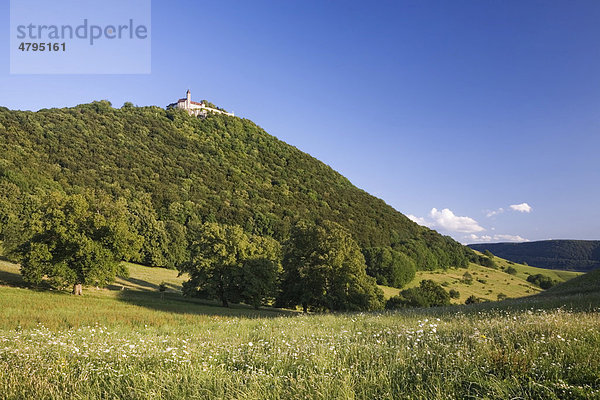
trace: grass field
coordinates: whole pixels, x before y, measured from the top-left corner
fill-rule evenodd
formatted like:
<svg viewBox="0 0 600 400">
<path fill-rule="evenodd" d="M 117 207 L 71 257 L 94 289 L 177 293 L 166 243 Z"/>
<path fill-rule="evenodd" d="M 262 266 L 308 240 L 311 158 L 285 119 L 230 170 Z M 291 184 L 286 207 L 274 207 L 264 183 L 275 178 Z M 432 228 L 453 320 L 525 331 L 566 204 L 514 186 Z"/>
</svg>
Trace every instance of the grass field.
<svg viewBox="0 0 600 400">
<path fill-rule="evenodd" d="M 23 288 L 16 265 L 0 261 L 0 391 L 0 399 L 90 399 L 94 398 L 157 399 L 459 399 L 471 398 L 500 399 L 583 399 L 600 398 L 600 272 L 580 277 L 540 295 L 529 298 L 474 305 L 380 313 L 305 315 L 271 309 L 255 311 L 242 305 L 227 309 L 208 303 L 184 299 L 176 292 L 181 279 L 175 272 L 131 265 L 131 277 L 114 285 L 113 290 L 86 288 L 82 297 L 55 291 L 39 291 Z M 162 300 L 156 288 L 162 280 L 171 288 Z"/>
<path fill-rule="evenodd" d="M 580 272 L 549 270 L 510 262 L 496 256 L 494 260 L 499 269 L 494 269 L 471 263 L 468 269 L 449 269 L 445 271 L 417 271 L 416 277 L 405 287 L 413 287 L 418 286 L 421 280 L 429 279 L 443 285 L 446 290 L 454 289 L 459 291 L 460 297 L 451 301 L 455 304 L 463 304 L 468 297 L 472 295 L 488 300 L 496 301 L 499 294 L 503 294 L 510 298 L 518 298 L 532 295 L 541 292 L 540 288 L 526 281 L 528 275 L 544 274 L 561 283 L 580 275 Z M 387 298 L 398 294 L 401 290 L 393 288 L 382 287 Z M 473 276 L 473 284 L 467 284 L 461 281 L 466 271 Z M 510 265 L 518 272 L 514 276 L 504 272 Z"/>
<path fill-rule="evenodd" d="M 151 268 L 133 264 L 129 265 L 130 277 L 125 279 L 120 278 L 108 289 L 86 288 L 83 296 L 72 296 L 66 291 L 34 290 L 25 288 L 17 265 L 0 260 L 0 286 L 0 302 L 1 313 L 0 329 L 32 328 L 41 325 L 51 329 L 70 328 L 99 324 L 106 326 L 125 326 L 135 328 L 143 327 L 147 325 L 167 326 L 201 322 L 207 319 L 238 316 L 253 317 L 269 317 L 285 315 L 292 312 L 266 308 L 258 311 L 243 305 L 235 305 L 230 308 L 222 308 L 220 304 L 181 297 L 180 291 L 182 278 L 177 278 L 177 271 L 159 268 Z M 157 286 L 163 281 L 168 283 L 168 290 L 162 297 Z"/>
</svg>

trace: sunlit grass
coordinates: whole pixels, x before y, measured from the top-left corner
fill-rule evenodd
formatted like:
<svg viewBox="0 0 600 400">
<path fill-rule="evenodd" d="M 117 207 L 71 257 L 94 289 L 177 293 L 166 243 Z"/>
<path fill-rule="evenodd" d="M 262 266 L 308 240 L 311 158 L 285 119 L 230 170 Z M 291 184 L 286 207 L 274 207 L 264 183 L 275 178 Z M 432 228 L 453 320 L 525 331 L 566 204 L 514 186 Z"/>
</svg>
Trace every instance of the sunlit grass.
<svg viewBox="0 0 600 400">
<path fill-rule="evenodd" d="M 532 295 L 543 291 L 538 287 L 527 281 L 528 275 L 544 274 L 559 282 L 564 282 L 582 274 L 578 272 L 550 270 L 514 263 L 511 264 L 507 261 L 496 256 L 494 260 L 499 268 L 494 269 L 471 263 L 467 269 L 463 268 L 431 271 L 417 271 L 416 277 L 406 287 L 417 287 L 422 279 L 430 279 L 444 286 L 446 290 L 454 289 L 459 291 L 460 297 L 451 301 L 456 304 L 463 304 L 468 297 L 472 295 L 484 299 L 492 301 L 498 300 L 498 295 L 502 294 L 510 298 L 518 298 Z M 462 278 L 466 271 L 473 276 L 472 284 L 463 283 Z M 400 291 L 393 288 L 385 288 L 384 292 L 388 298 Z M 505 272 L 510 265 L 518 272 L 514 276 Z"/>
<path fill-rule="evenodd" d="M 585 399 L 600 398 L 600 295 L 597 274 L 573 281 L 566 291 L 556 291 L 557 296 L 542 296 L 469 306 L 405 310 L 394 313 L 373 313 L 305 315 L 266 308 L 256 311 L 244 305 L 226 309 L 213 304 L 186 299 L 177 292 L 181 280 L 174 271 L 131 266 L 131 277 L 114 287 L 118 290 L 87 288 L 81 297 L 58 291 L 38 291 L 17 286 L 22 285 L 16 265 L 0 261 L 0 280 L 13 286 L 0 286 L 0 398 L 38 399 L 95 398 L 146 399 L 394 399 L 536 398 Z M 161 281 L 173 283 L 163 300 L 157 288 Z"/>
<path fill-rule="evenodd" d="M 387 399 L 410 398 L 434 399 L 463 398 L 591 398 L 600 395 L 600 330 L 600 315 L 596 312 L 541 311 L 536 309 L 519 312 L 489 311 L 454 315 L 439 313 L 358 314 L 282 317 L 273 319 L 221 318 L 206 319 L 199 323 L 181 321 L 176 325 L 137 327 L 106 327 L 100 324 L 71 329 L 48 329 L 42 326 L 23 330 L 0 331 L 0 390 L 7 397 L 56 399 L 68 397 L 93 398 L 242 398 Z"/>
<path fill-rule="evenodd" d="M 52 329 L 86 326 L 98 323 L 107 326 L 121 326 L 138 327 L 146 325 L 176 325 L 184 323 L 199 323 L 211 318 L 220 318 L 228 316 L 271 317 L 291 313 L 287 311 L 267 308 L 256 310 L 244 305 L 235 305 L 230 308 L 220 307 L 218 303 L 181 297 L 181 282 L 186 278 L 177 276 L 177 271 L 159 268 L 149 268 L 133 264 L 129 264 L 130 278 L 120 278 L 108 289 L 104 288 L 86 287 L 83 296 L 71 296 L 67 291 L 47 290 L 37 290 L 25 287 L 16 264 L 0 261 L 0 329 L 30 328 L 41 324 Z M 167 292 L 162 297 L 157 287 L 162 281 L 167 283 Z"/>
</svg>

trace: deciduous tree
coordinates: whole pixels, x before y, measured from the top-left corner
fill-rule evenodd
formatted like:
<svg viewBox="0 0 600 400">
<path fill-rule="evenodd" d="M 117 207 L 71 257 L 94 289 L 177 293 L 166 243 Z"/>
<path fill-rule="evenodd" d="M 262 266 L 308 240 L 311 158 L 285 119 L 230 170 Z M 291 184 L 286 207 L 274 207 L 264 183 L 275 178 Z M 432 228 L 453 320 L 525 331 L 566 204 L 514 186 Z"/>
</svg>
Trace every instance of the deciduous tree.
<svg viewBox="0 0 600 400">
<path fill-rule="evenodd" d="M 283 263 L 284 275 L 279 303 L 286 306 L 302 305 L 304 312 L 309 309 L 342 311 L 353 310 L 371 310 L 383 308 L 383 294 L 376 284 L 375 279 L 366 275 L 366 264 L 358 246 L 349 233 L 336 223 L 326 221 L 318 225 L 302 222 L 298 223 L 292 231 L 291 236 L 285 247 Z"/>
<path fill-rule="evenodd" d="M 416 269 L 416 263 L 406 255 L 400 252 L 387 247 L 373 247 L 363 250 L 367 267 L 366 271 L 368 275 L 375 277 L 378 284 L 399 288 L 410 282 L 415 277 Z"/>
<path fill-rule="evenodd" d="M 180 269 L 181 273 L 188 273 L 190 278 L 184 285 L 185 294 L 219 299 L 226 308 L 231 303 L 245 301 L 257 307 L 274 296 L 280 265 L 280 254 L 279 245 L 274 239 L 245 234 L 241 227 L 208 222 L 200 226 L 195 234 L 196 238 L 190 246 L 190 260 L 182 265 Z"/>
<path fill-rule="evenodd" d="M 82 295 L 82 285 L 104 285 L 114 280 L 117 274 L 124 275 L 126 270 L 120 261 L 129 258 L 140 248 L 141 238 L 129 230 L 127 205 L 123 199 L 115 200 L 106 195 L 89 192 L 82 194 L 67 195 L 57 192 L 53 192 L 44 198 L 41 205 L 23 225 L 19 232 L 20 244 L 14 249 L 13 254 L 21 263 L 21 271 L 26 282 L 38 284 L 46 277 L 50 278 L 50 283 L 57 286 L 73 285 L 73 294 Z"/>
</svg>

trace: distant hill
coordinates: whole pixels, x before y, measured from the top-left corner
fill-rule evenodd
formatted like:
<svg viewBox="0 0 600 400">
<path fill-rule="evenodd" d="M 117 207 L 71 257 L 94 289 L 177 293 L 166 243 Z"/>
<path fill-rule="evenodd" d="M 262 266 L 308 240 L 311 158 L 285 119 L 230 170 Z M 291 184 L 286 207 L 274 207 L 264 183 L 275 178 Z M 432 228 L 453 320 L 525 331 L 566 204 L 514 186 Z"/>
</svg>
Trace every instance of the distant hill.
<svg viewBox="0 0 600 400">
<path fill-rule="evenodd" d="M 539 267 L 553 269 L 569 270 L 586 272 L 600 267 L 600 241 L 582 240 L 548 240 L 546 241 L 540 241 L 520 243 L 496 243 L 474 244 L 467 245 L 471 248 L 482 252 L 488 250 L 498 256 L 514 262 L 525 263 Z"/>
<path fill-rule="evenodd" d="M 85 189 L 99 190 L 125 199 L 139 217 L 140 225 L 135 228 L 145 236 L 148 247 L 138 260 L 146 265 L 171 267 L 184 257 L 185 242 L 191 240 L 190 226 L 207 221 L 240 226 L 248 233 L 273 237 L 280 241 L 286 238 L 291 226 L 300 219 L 315 221 L 330 220 L 338 223 L 350 231 L 361 247 L 390 246 L 409 254 L 421 269 L 434 269 L 465 265 L 472 252 L 454 240 L 415 223 L 383 201 L 354 186 L 349 180 L 322 162 L 270 135 L 250 120 L 231 116 L 210 114 L 204 119 L 192 117 L 182 110 L 167 110 L 157 107 L 135 107 L 129 103 L 117 110 L 106 100 L 69 108 L 41 110 L 37 112 L 15 111 L 0 106 L 0 240 L 10 221 L 26 219 L 35 198 L 48 191 L 76 192 Z M 182 249 L 177 255 L 174 249 Z"/>
</svg>

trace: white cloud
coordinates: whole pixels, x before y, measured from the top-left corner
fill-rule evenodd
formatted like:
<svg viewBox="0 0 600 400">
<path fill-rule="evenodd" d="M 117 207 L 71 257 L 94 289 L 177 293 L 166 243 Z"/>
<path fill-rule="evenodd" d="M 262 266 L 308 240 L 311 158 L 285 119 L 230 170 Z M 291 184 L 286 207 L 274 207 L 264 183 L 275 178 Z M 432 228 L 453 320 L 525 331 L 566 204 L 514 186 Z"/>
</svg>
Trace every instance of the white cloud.
<svg viewBox="0 0 600 400">
<path fill-rule="evenodd" d="M 447 208 L 440 210 L 436 208 L 432 208 L 428 216 L 423 218 L 411 214 L 407 214 L 408 218 L 419 224 L 430 228 L 453 233 L 456 240 L 459 240 L 457 233 L 466 233 L 462 238 L 466 243 L 505 242 L 528 242 L 529 240 L 519 235 L 501 234 L 495 233 L 496 229 L 492 227 L 489 234 L 480 234 L 486 230 L 474 219 L 467 216 L 456 216 L 453 211 Z M 532 208 L 528 203 L 521 203 L 523 204 L 511 205 L 510 209 L 520 212 L 531 212 Z M 488 217 L 496 215 L 508 210 L 504 208 L 498 208 L 498 209 L 486 212 Z"/>
<path fill-rule="evenodd" d="M 464 237 L 472 242 L 490 242 L 494 241 L 499 242 L 497 241 L 510 242 L 525 242 L 529 241 L 529 240 L 518 235 L 498 234 L 492 236 L 488 235 L 483 235 L 479 236 L 474 234 L 471 234 Z"/>
<path fill-rule="evenodd" d="M 409 219 L 418 224 L 424 226 L 428 226 L 428 225 L 427 221 L 423 218 L 415 216 L 411 214 L 407 214 L 409 215 L 406 215 Z"/>
<path fill-rule="evenodd" d="M 526 203 L 522 203 L 520 204 L 510 205 L 510 207 L 511 209 L 516 211 L 529 213 L 532 209 L 532 207 Z"/>
<path fill-rule="evenodd" d="M 511 205 L 509 206 L 511 210 L 521 212 L 527 213 L 531 212 L 532 208 L 528 203 L 520 203 L 522 204 L 517 204 Z M 505 209 L 501 207 L 495 210 L 488 210 L 486 213 L 486 217 L 492 217 L 496 215 L 504 213 Z"/>
<path fill-rule="evenodd" d="M 501 235 L 496 235 L 494 236 L 495 240 L 500 240 L 514 242 L 524 242 L 529 241 L 529 240 L 518 235 L 513 235 L 503 234 Z"/>
<path fill-rule="evenodd" d="M 433 220 L 433 226 L 441 228 L 447 230 L 447 231 L 468 233 L 485 231 L 485 229 L 479 225 L 477 221 L 469 217 L 463 216 L 456 216 L 450 209 L 446 208 L 440 211 L 435 208 L 430 211 L 430 216 Z"/>
<path fill-rule="evenodd" d="M 471 241 L 484 242 L 488 242 L 492 241 L 492 237 L 488 235 L 484 235 L 480 236 L 473 234 L 472 234 L 465 236 L 466 239 L 470 239 Z"/>
<path fill-rule="evenodd" d="M 500 209 L 489 211 L 487 212 L 486 217 L 491 217 L 495 215 L 500 214 L 504 212 L 504 209 L 502 208 L 498 208 Z"/>
</svg>

